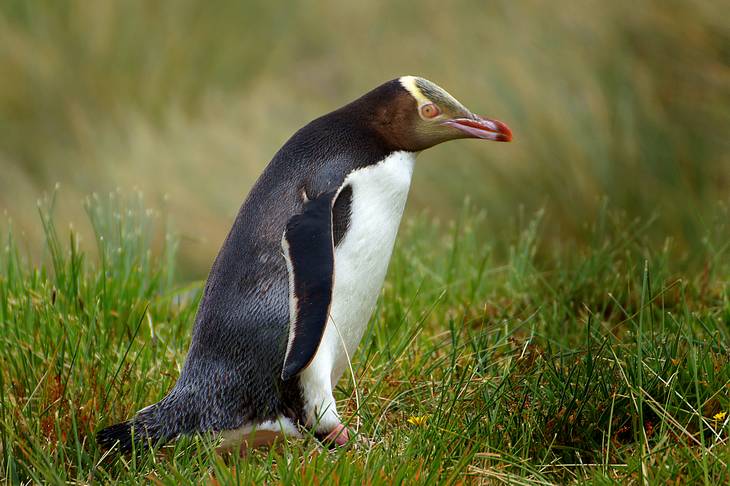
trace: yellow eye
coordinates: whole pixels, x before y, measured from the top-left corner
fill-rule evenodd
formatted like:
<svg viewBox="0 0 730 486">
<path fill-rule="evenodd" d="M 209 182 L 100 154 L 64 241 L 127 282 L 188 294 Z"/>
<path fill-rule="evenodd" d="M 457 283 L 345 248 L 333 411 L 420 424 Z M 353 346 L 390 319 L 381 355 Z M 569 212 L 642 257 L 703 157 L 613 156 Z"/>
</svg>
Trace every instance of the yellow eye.
<svg viewBox="0 0 730 486">
<path fill-rule="evenodd" d="M 436 117 L 440 114 L 440 110 L 436 105 L 431 103 L 432 104 L 427 104 L 420 107 L 421 116 L 428 119 Z"/>
</svg>

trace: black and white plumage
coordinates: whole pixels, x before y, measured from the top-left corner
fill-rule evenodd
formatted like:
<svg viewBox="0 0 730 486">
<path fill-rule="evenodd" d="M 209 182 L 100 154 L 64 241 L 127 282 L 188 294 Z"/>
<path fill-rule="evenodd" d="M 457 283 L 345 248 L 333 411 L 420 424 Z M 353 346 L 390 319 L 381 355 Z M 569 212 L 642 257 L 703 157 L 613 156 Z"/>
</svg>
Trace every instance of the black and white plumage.
<svg viewBox="0 0 730 486">
<path fill-rule="evenodd" d="M 422 78 L 406 76 L 385 83 L 351 103 L 306 125 L 291 137 L 271 161 L 247 197 L 212 268 L 196 318 L 189 352 L 177 383 L 164 399 L 139 411 L 131 420 L 101 430 L 98 434 L 100 445 L 128 450 L 134 441 L 166 442 L 182 434 L 210 431 L 220 433 L 229 445 L 243 440 L 254 431 L 282 432 L 296 437 L 306 428 L 342 444 L 348 435 L 331 436 L 342 428 L 332 391 L 361 339 L 380 292 L 407 197 L 417 153 L 438 143 L 459 138 L 478 138 L 501 141 L 511 140 L 511 132 L 500 122 L 475 116 L 440 87 Z"/>
</svg>

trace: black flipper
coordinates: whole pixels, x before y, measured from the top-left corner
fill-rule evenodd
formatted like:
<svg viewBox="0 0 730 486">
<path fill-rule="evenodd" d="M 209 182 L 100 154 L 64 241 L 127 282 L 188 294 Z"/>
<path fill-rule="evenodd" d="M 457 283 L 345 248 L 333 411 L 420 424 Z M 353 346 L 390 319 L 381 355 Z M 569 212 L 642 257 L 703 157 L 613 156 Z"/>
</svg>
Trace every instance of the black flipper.
<svg viewBox="0 0 730 486">
<path fill-rule="evenodd" d="M 331 302 L 334 277 L 334 255 L 332 207 L 336 192 L 329 192 L 306 202 L 302 213 L 294 216 L 288 222 L 282 240 L 282 244 L 289 272 L 290 290 L 290 318 L 289 339 L 281 376 L 285 381 L 296 375 L 310 363 L 317 351 L 326 326 Z"/>
</svg>

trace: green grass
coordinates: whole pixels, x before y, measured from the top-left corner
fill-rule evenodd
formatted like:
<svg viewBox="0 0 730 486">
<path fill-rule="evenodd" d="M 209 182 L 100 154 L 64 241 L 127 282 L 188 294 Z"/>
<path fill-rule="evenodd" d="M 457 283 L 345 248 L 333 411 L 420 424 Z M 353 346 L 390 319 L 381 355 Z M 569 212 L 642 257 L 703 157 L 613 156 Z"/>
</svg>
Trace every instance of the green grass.
<svg viewBox="0 0 730 486">
<path fill-rule="evenodd" d="M 628 482 L 634 484 L 719 484 L 728 482 L 730 398 L 730 272 L 728 210 L 719 206 L 706 222 L 701 251 L 686 255 L 670 241 L 655 245 L 651 221 L 628 220 L 603 206 L 586 229 L 585 244 L 567 240 L 546 244 L 546 214 L 520 216 L 506 232 L 482 238 L 488 216 L 469 205 L 448 225 L 423 215 L 404 222 L 378 308 L 353 362 L 355 382 L 345 376 L 335 393 L 344 418 L 371 442 L 328 453 L 312 439 L 294 440 L 277 449 L 256 451 L 244 458 L 215 453 L 213 437 L 185 438 L 157 455 L 145 451 L 118 460 L 97 449 L 93 432 L 162 397 L 173 384 L 183 362 L 202 282 L 182 286 L 174 276 L 176 243 L 160 214 L 146 210 L 141 196 L 114 194 L 107 198 L 91 197 L 85 207 L 96 238 L 80 243 L 76 232 L 54 227 L 53 199 L 38 206 L 46 242 L 41 265 L 29 263 L 9 223 L 3 226 L 0 260 L 0 474 L 7 482 L 100 482 L 185 484 L 202 482 L 375 483 L 466 481 L 521 484 Z"/>
</svg>

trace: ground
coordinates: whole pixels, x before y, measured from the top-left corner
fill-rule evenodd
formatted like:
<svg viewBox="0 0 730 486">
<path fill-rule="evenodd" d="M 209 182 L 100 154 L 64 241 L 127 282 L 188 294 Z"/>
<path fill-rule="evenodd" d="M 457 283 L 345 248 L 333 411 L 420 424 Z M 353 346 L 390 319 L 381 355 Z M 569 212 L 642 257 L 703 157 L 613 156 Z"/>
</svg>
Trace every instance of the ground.
<svg viewBox="0 0 730 486">
<path fill-rule="evenodd" d="M 80 242 L 73 230 L 57 230 L 48 205 L 40 205 L 47 250 L 41 263 L 28 262 L 10 223 L 2 226 L 5 247 L 0 258 L 0 391 L 1 475 L 10 482 L 151 482 L 157 484 L 278 482 L 300 484 L 328 482 L 357 483 L 510 482 L 514 484 L 590 483 L 717 484 L 728 483 L 730 390 L 730 303 L 727 208 L 718 207 L 716 220 L 708 219 L 702 247 L 690 252 L 652 236 L 651 221 L 629 221 L 604 206 L 586 226 L 588 244 L 565 241 L 548 245 L 542 238 L 545 222 L 541 212 L 516 221 L 512 233 L 483 234 L 487 215 L 467 204 L 457 220 L 443 225 L 426 215 L 404 221 L 378 307 L 356 356 L 336 392 L 340 410 L 352 429 L 368 439 L 331 452 L 310 437 L 240 456 L 216 453 L 214 437 L 187 438 L 155 454 L 143 450 L 121 459 L 98 449 L 93 433 L 100 428 L 131 416 L 136 410 L 161 398 L 176 380 L 183 362 L 202 282 L 184 283 L 174 277 L 176 237 L 157 238 L 160 218 L 136 198 L 116 196 L 89 199 L 86 206 L 96 237 Z"/>
</svg>

